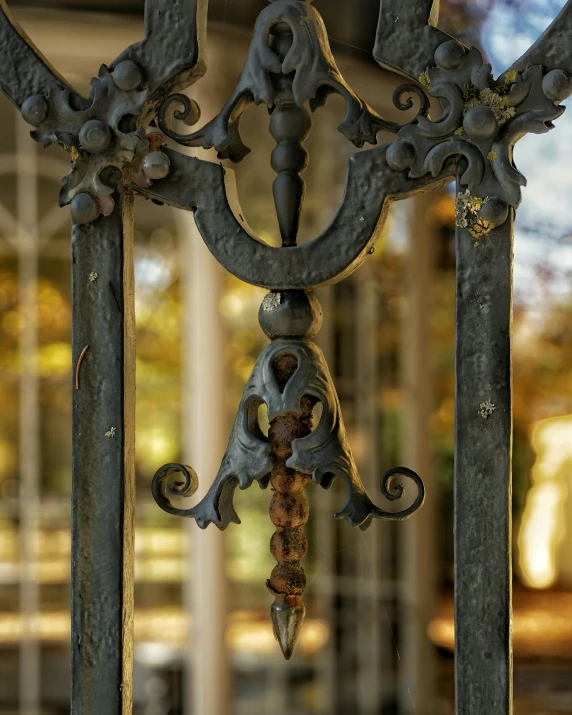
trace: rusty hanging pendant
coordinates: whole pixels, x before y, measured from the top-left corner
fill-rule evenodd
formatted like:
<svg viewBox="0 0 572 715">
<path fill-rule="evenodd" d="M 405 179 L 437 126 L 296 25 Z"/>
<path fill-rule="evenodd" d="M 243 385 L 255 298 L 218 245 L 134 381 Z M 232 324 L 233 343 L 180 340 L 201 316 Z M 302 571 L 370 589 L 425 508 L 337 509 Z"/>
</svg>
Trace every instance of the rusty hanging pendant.
<svg viewBox="0 0 572 715">
<path fill-rule="evenodd" d="M 302 563 L 308 547 L 303 529 L 310 515 L 305 490 L 311 481 L 327 489 L 337 476 L 346 482 L 346 503 L 335 516 L 346 519 L 351 525 L 366 529 L 374 518 L 400 520 L 412 515 L 424 502 L 424 486 L 417 474 L 405 468 L 390 469 L 381 479 L 381 492 L 389 501 L 401 498 L 405 490 L 392 479 L 398 475 L 412 479 L 418 492 L 410 506 L 399 512 L 388 512 L 374 505 L 364 489 L 348 442 L 337 394 L 323 355 L 314 340 L 322 324 L 322 310 L 312 291 L 299 289 L 300 277 L 291 278 L 286 270 L 279 276 L 281 288 L 267 293 L 258 312 L 261 328 L 271 341 L 259 357 L 245 389 L 221 467 L 209 491 L 198 505 L 187 510 L 174 507 L 170 495 L 191 496 L 199 486 L 195 473 L 187 465 L 167 464 L 153 478 L 153 494 L 158 504 L 169 513 L 194 518 L 201 529 L 213 522 L 220 530 L 240 521 L 232 503 L 235 487 L 246 489 L 256 480 L 263 489 L 271 484 L 270 519 L 276 528 L 269 547 L 277 562 L 266 584 L 274 599 L 270 609 L 274 632 L 286 659 L 292 656 L 306 613 L 302 598 L 307 583 Z M 397 126 L 383 120 L 347 86 L 334 63 L 321 19 L 309 3 L 278 0 L 261 13 L 256 26 L 251 50 L 235 93 L 220 114 L 199 131 L 185 137 L 175 134 L 167 124 L 167 109 L 177 100 L 189 115 L 193 104 L 180 94 L 168 100 L 159 113 L 159 128 L 175 140 L 186 145 L 216 146 L 219 157 L 240 161 L 250 151 L 243 143 L 238 129 L 241 113 L 248 100 L 266 103 L 270 111 L 270 132 L 276 142 L 270 162 L 277 175 L 273 183 L 273 195 L 283 248 L 273 250 L 272 259 L 263 266 L 267 275 L 288 251 L 299 251 L 297 237 L 305 191 L 302 175 L 309 161 L 303 143 L 312 126 L 307 104 L 313 111 L 321 106 L 330 92 L 339 92 L 346 101 L 346 117 L 339 128 L 357 147 L 368 141 L 373 143 L 380 128 L 396 130 Z M 261 431 L 257 412 L 262 403 L 267 407 L 270 426 L 267 438 Z M 250 282 L 271 287 L 276 284 L 266 275 Z M 313 409 L 320 402 L 323 411 L 317 424 L 313 424 Z M 340 253 L 347 266 L 356 260 L 345 248 Z M 251 238 L 243 236 L 237 251 L 244 250 Z M 307 270 L 304 262 L 297 263 L 297 274 Z M 170 480 L 174 473 L 183 473 L 183 481 Z M 239 265 L 250 264 L 243 255 Z M 202 226 L 201 215 L 196 215 L 198 226 Z"/>
<path fill-rule="evenodd" d="M 256 479 L 263 489 L 271 484 L 274 493 L 270 503 L 270 517 L 276 528 L 269 548 L 278 562 L 266 584 L 274 597 L 271 614 L 275 634 L 285 657 L 291 658 L 305 615 L 305 609 L 301 599 L 307 583 L 301 561 L 306 554 L 307 542 L 303 530 L 310 514 L 304 490 L 311 481 L 327 489 L 337 476 L 346 483 L 346 503 L 335 515 L 364 530 L 375 519 L 402 520 L 414 513 L 424 502 L 424 485 L 416 473 L 406 468 L 395 468 L 385 473 L 381 480 L 381 491 L 386 498 L 393 501 L 403 497 L 403 487 L 392 480 L 399 475 L 410 478 L 418 490 L 410 507 L 398 512 L 388 512 L 378 507 L 371 501 L 359 476 L 347 437 L 337 394 L 322 352 L 313 340 L 322 324 L 322 312 L 316 297 L 310 291 L 288 290 L 268 293 L 261 305 L 259 319 L 262 329 L 271 340 L 258 359 L 244 392 L 229 442 L 218 474 L 207 494 L 197 506 L 186 510 L 176 508 L 170 501 L 170 495 L 191 496 L 197 490 L 198 482 L 192 468 L 175 464 L 164 465 L 153 479 L 153 494 L 158 504 L 168 513 L 194 518 L 202 529 L 212 523 L 224 530 L 231 522 L 240 523 L 233 505 L 233 493 L 237 486 L 246 490 Z M 267 407 L 270 425 L 268 437 L 263 434 L 258 423 L 258 409 L 263 402 Z M 318 424 L 312 425 L 312 409 L 319 402 L 323 407 Z M 183 473 L 184 481 L 171 481 L 170 476 L 177 472 Z"/>
</svg>

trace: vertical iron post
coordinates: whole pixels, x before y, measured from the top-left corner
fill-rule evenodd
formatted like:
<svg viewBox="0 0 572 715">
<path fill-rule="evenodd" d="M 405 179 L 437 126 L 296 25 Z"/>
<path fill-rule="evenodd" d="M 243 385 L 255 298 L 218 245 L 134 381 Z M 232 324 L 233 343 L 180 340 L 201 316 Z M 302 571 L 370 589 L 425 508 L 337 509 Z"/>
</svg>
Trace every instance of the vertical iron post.
<svg viewBox="0 0 572 715">
<path fill-rule="evenodd" d="M 511 365 L 512 281 L 513 228 L 514 213 L 511 209 L 507 221 L 478 242 L 463 228 L 457 228 L 456 351 L 455 506 L 455 633 L 456 711 L 457 715 L 510 715 L 512 710 L 511 575 L 511 466 L 512 444 Z"/>
<path fill-rule="evenodd" d="M 124 189 L 116 197 L 116 210 L 107 218 L 100 218 L 90 225 L 73 225 L 72 248 L 74 397 L 73 404 L 72 558 L 72 715 L 128 715 L 131 711 L 131 679 L 133 648 L 133 565 L 135 353 L 133 250 L 133 196 Z"/>
</svg>

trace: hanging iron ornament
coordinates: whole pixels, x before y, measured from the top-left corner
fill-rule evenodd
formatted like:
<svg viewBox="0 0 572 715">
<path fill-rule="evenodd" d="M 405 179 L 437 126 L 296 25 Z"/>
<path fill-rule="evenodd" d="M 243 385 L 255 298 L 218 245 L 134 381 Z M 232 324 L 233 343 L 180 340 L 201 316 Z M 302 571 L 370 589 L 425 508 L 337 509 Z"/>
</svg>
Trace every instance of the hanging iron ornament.
<svg viewBox="0 0 572 715">
<path fill-rule="evenodd" d="M 322 310 L 313 292 L 299 288 L 299 278 L 291 282 L 282 275 L 278 259 L 277 285 L 269 282 L 267 266 L 249 278 L 249 282 L 271 288 L 260 306 L 259 321 L 266 336 L 272 341 L 259 357 L 247 384 L 219 473 L 204 499 L 197 506 L 186 510 L 173 507 L 171 495 L 191 496 L 199 485 L 190 466 L 171 464 L 162 467 L 153 479 L 153 494 L 158 504 L 169 513 L 193 518 L 202 529 L 212 523 L 221 529 L 240 521 L 232 505 L 235 488 L 247 489 L 255 479 L 263 489 L 271 484 L 270 518 L 276 528 L 269 547 L 277 563 L 266 585 L 275 599 L 270 609 L 274 631 L 285 658 L 290 659 L 306 613 L 301 599 L 307 579 L 300 563 L 308 550 L 303 528 L 310 514 L 304 491 L 310 480 L 328 489 L 336 476 L 346 481 L 347 502 L 335 516 L 365 530 L 374 519 L 405 520 L 424 503 L 424 485 L 417 474 L 406 468 L 391 469 L 381 479 L 381 493 L 390 500 L 400 499 L 405 491 L 393 478 L 408 476 L 416 486 L 417 494 L 411 506 L 399 512 L 384 511 L 373 503 L 362 484 L 346 435 L 338 397 L 322 352 L 313 341 L 322 324 Z M 277 144 L 270 159 L 277 176 L 272 186 L 282 241 L 281 249 L 271 249 L 277 256 L 295 248 L 306 185 L 301 176 L 309 161 L 303 142 L 312 127 L 307 105 L 313 112 L 323 105 L 331 92 L 340 93 L 346 102 L 346 117 L 338 129 L 359 148 L 366 142 L 375 143 L 379 130 L 399 131 L 401 127 L 383 119 L 348 87 L 335 64 L 321 17 L 308 1 L 277 0 L 260 13 L 246 62 L 234 93 L 220 113 L 202 129 L 182 137 L 170 127 L 169 109 L 180 120 L 200 116 L 192 100 L 179 94 L 169 97 L 159 111 L 159 127 L 164 134 L 187 146 L 215 147 L 219 157 L 241 162 L 249 152 L 238 132 L 241 115 L 249 103 L 266 104 L 270 113 L 270 131 Z M 257 422 L 260 404 L 267 406 L 270 428 L 266 439 Z M 235 273 L 236 257 L 244 254 L 245 233 L 236 237 L 236 254 L 228 268 Z M 406 88 L 419 96 L 424 114 L 429 104 L 416 85 Z M 312 413 L 317 402 L 323 407 L 318 425 L 313 425 Z M 184 481 L 173 481 L 174 473 L 182 473 Z"/>
<path fill-rule="evenodd" d="M 572 93 L 572 0 L 528 51 L 496 80 L 477 49 L 467 48 L 437 28 L 438 0 L 382 0 L 373 55 L 380 65 L 409 78 L 393 95 L 396 108 L 407 111 L 419 102 L 417 118 L 401 126 L 384 119 L 351 90 L 336 67 L 322 19 L 309 0 L 274 0 L 259 15 L 246 62 L 235 91 L 214 120 L 185 136 L 175 132 L 172 118 L 196 125 L 201 115 L 195 101 L 179 93 L 203 76 L 207 0 L 145 0 L 145 39 L 127 48 L 109 67 L 103 65 L 87 99 L 77 94 L 41 56 L 0 0 L 0 87 L 34 128 L 31 136 L 44 145 L 58 144 L 69 152 L 73 163 L 60 194 L 60 204 L 70 204 L 73 221 L 73 349 L 75 360 L 72 525 L 72 715 L 130 712 L 133 608 L 133 420 L 134 390 L 132 260 L 132 192 L 194 213 L 197 226 L 212 255 L 235 277 L 269 290 L 258 313 L 261 327 L 271 341 L 259 358 L 244 393 L 222 466 L 204 500 L 186 511 L 171 505 L 173 495 L 192 496 L 199 482 L 190 466 L 167 464 L 153 478 L 153 495 L 166 512 L 191 517 L 203 528 L 212 523 L 222 529 L 239 519 L 233 507 L 234 488 L 272 484 L 271 518 L 276 528 L 270 546 L 277 563 L 267 583 L 275 599 L 271 609 L 275 631 L 285 656 L 291 656 L 303 618 L 305 538 L 302 529 L 309 515 L 304 490 L 311 480 L 327 488 L 336 476 L 346 481 L 347 499 L 337 516 L 365 530 L 374 519 L 404 519 L 421 506 L 425 493 L 420 477 L 406 468 L 391 469 L 381 478 L 381 494 L 393 501 L 404 495 L 400 477 L 410 478 L 417 491 L 412 505 L 392 514 L 374 505 L 361 483 L 347 440 L 336 392 L 322 354 L 314 342 L 323 316 L 312 289 L 344 279 L 366 259 L 381 231 L 391 202 L 456 180 L 457 309 L 456 330 L 455 536 L 455 624 L 456 709 L 461 715 L 511 714 L 511 337 L 513 222 L 525 180 L 513 163 L 513 146 L 524 134 L 547 132 L 565 109 L 559 104 Z M 329 227 L 311 242 L 296 245 L 305 187 L 302 175 L 308 159 L 303 143 L 311 127 L 311 116 L 333 92 L 345 99 L 346 115 L 338 129 L 355 145 L 375 144 L 379 130 L 395 133 L 396 141 L 355 154 L 349 161 L 344 199 Z M 270 132 L 277 143 L 270 160 L 276 175 L 273 191 L 283 247 L 273 248 L 254 236 L 238 206 L 232 171 L 220 165 L 187 156 L 166 147 L 167 137 L 186 146 L 216 148 L 220 157 L 240 162 L 249 152 L 240 135 L 240 118 L 248 103 L 265 104 L 270 112 Z M 258 426 L 258 406 L 265 403 L 271 424 L 267 439 Z M 428 95 L 440 103 L 441 116 L 430 119 Z M 319 401 L 323 415 L 313 426 L 312 412 Z"/>
</svg>

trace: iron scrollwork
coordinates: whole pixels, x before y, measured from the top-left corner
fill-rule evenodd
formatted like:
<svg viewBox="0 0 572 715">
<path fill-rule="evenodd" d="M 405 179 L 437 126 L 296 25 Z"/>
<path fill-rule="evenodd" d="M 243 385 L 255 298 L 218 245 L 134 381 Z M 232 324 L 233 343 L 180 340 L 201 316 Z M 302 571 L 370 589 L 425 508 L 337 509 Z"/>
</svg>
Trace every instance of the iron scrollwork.
<svg viewBox="0 0 572 715">
<path fill-rule="evenodd" d="M 553 128 L 552 122 L 565 111 L 560 103 L 572 93 L 572 77 L 560 69 L 548 71 L 541 65 L 534 65 L 521 72 L 515 69 L 504 72 L 497 81 L 492 77 L 490 64 L 485 64 L 480 51 L 474 47 L 468 50 L 455 40 L 448 40 L 437 47 L 434 57 L 435 66 L 430 66 L 418 77 L 430 95 L 439 99 L 443 115 L 435 122 L 422 115 L 398 131 L 399 140 L 390 145 L 387 154 L 388 164 L 397 171 L 407 171 L 410 178 L 418 178 L 427 174 L 440 175 L 445 161 L 451 157 L 461 157 L 463 161 L 459 182 L 464 190 L 457 195 L 457 223 L 478 240 L 506 221 L 510 207 L 517 209 L 521 200 L 521 188 L 527 181 L 513 164 L 513 148 L 516 142 L 527 133 L 544 133 Z M 402 87 L 397 92 L 404 93 L 408 88 Z"/>
<path fill-rule="evenodd" d="M 356 95 L 342 77 L 330 49 L 327 32 L 321 17 L 310 3 L 297 0 L 276 0 L 261 12 L 256 23 L 247 58 L 236 88 L 218 116 L 201 129 L 186 136 L 179 135 L 168 126 L 169 106 L 182 102 L 185 110 L 176 117 L 181 119 L 194 109 L 180 94 L 169 98 L 161 110 L 159 124 L 164 133 L 183 145 L 217 149 L 219 158 L 228 158 L 236 162 L 241 161 L 251 150 L 243 143 L 239 130 L 240 119 L 248 104 L 265 104 L 270 111 L 276 106 L 277 94 L 274 77 L 293 75 L 291 85 L 294 104 L 301 108 L 307 101 L 312 112 L 324 105 L 329 95 L 335 92 L 343 97 L 346 107 L 346 116 L 337 129 L 356 146 L 361 147 L 366 141 L 375 145 L 377 133 L 383 129 L 395 132 L 399 126 L 384 119 L 363 100 Z M 282 57 L 271 44 L 272 33 L 277 30 L 286 32 L 292 37 L 289 46 Z"/>
<path fill-rule="evenodd" d="M 213 523 L 222 529 L 239 520 L 231 500 L 236 486 L 245 489 L 255 480 L 264 488 L 271 482 L 275 491 L 270 511 L 277 530 L 270 547 L 278 563 L 267 585 L 275 598 L 271 611 L 275 632 L 286 658 L 290 658 L 305 612 L 301 598 L 306 582 L 300 563 L 307 549 L 301 529 L 308 517 L 308 505 L 303 493 L 310 479 L 326 489 L 337 475 L 347 482 L 347 504 L 335 515 L 365 530 L 374 519 L 407 518 L 423 504 L 424 486 L 416 472 L 403 468 L 388 471 L 381 480 L 381 493 L 392 501 L 404 496 L 401 484 L 392 487 L 396 476 L 411 478 L 418 492 L 410 508 L 393 514 L 374 506 L 362 485 L 347 439 L 337 395 L 321 352 L 313 341 L 320 312 L 314 296 L 305 289 L 342 278 L 363 260 L 365 245 L 369 248 L 391 197 L 406 195 L 427 184 L 448 181 L 459 169 L 456 222 L 478 242 L 508 219 L 510 209 L 517 209 L 524 178 L 512 164 L 513 144 L 527 132 L 547 132 L 563 110 L 559 103 L 572 91 L 571 77 L 563 70 L 534 66 L 506 72 L 496 81 L 478 49 L 469 48 L 437 31 L 429 33 L 435 63 L 394 91 L 393 104 L 401 111 L 411 110 L 416 96 L 419 104 L 416 118 L 402 126 L 386 121 L 357 96 L 342 79 L 330 50 L 323 22 L 309 2 L 278 0 L 261 12 L 237 87 L 219 114 L 202 128 L 184 136 L 173 131 L 171 116 L 193 125 L 201 115 L 195 103 L 184 95 L 173 95 L 160 107 L 158 122 L 161 131 L 182 145 L 217 149 L 219 158 L 242 162 L 249 152 L 240 135 L 240 119 L 248 103 L 265 104 L 271 113 L 270 130 L 277 142 L 271 163 L 278 175 L 273 187 L 284 251 L 266 247 L 251 236 L 240 212 L 229 210 L 226 217 L 203 221 L 199 203 L 194 201 L 197 223 L 205 240 L 227 269 L 239 277 L 272 290 L 260 311 L 261 326 L 272 342 L 262 353 L 247 385 L 221 468 L 205 498 L 195 508 L 178 510 L 165 498 L 167 470 L 160 470 L 153 481 L 157 502 L 171 513 L 193 517 L 201 528 Z M 376 156 L 374 172 L 356 171 L 360 212 L 372 211 L 365 223 L 363 244 L 352 247 L 357 209 L 351 190 L 352 165 L 342 208 L 325 234 L 301 248 L 295 242 L 305 188 L 301 175 L 308 160 L 302 143 L 311 126 L 309 111 L 319 109 L 332 91 L 344 96 L 347 115 L 338 130 L 357 146 L 376 143 L 380 129 L 398 134 L 396 141 L 367 153 Z M 210 233 L 226 219 L 234 249 L 223 257 L 217 254 L 221 241 Z M 267 440 L 259 429 L 258 407 L 266 403 L 271 428 Z M 379 180 L 377 202 L 364 200 L 364 179 Z M 443 113 L 435 122 L 429 116 L 430 102 L 425 92 L 439 101 Z M 302 252 L 318 251 L 320 246 L 328 254 L 323 261 L 300 259 Z M 331 251 L 334 239 L 343 236 L 344 251 L 338 264 Z M 318 425 L 312 428 L 312 406 L 319 401 L 324 409 Z M 304 279 L 304 270 L 315 274 L 318 265 L 328 273 Z M 353 225 L 349 231 L 344 224 L 344 209 L 348 209 Z M 286 380 L 279 381 L 278 374 L 290 365 Z M 286 264 L 298 256 L 295 269 Z"/>
<path fill-rule="evenodd" d="M 122 183 L 142 195 L 193 212 L 202 237 L 221 264 L 238 278 L 270 290 L 259 312 L 260 325 L 271 342 L 261 354 L 246 387 L 221 468 L 205 498 L 197 506 L 183 510 L 172 503 L 175 496 L 193 496 L 199 483 L 191 467 L 171 463 L 159 469 L 153 480 L 153 496 L 167 513 L 194 518 L 202 529 L 212 523 L 222 529 L 239 521 L 233 505 L 234 490 L 253 484 L 275 489 L 269 512 L 276 529 L 270 546 L 277 563 L 267 584 L 275 599 L 271 611 L 275 631 L 286 658 L 291 656 L 305 612 L 301 599 L 306 579 L 300 563 L 308 547 L 302 529 L 310 513 L 304 491 L 311 480 L 327 489 L 336 476 L 346 481 L 347 501 L 336 515 L 365 530 L 374 519 L 403 519 L 413 514 L 423 503 L 425 491 L 419 475 L 406 468 L 391 469 L 381 477 L 381 494 L 391 501 L 401 500 L 405 491 L 396 477 L 408 478 L 417 490 L 411 506 L 393 513 L 376 506 L 364 490 L 349 445 L 335 388 L 323 356 L 313 340 L 321 324 L 321 311 L 311 289 L 344 279 L 367 257 L 384 224 L 390 202 L 446 183 L 458 174 L 457 225 L 475 239 L 475 245 L 507 220 L 520 201 L 524 178 L 513 165 L 513 145 L 525 134 L 546 132 L 565 109 L 560 104 L 572 91 L 572 52 L 554 53 L 559 27 L 570 27 L 572 2 L 526 55 L 496 81 L 477 48 L 468 49 L 435 27 L 437 3 L 432 0 L 383 0 L 374 54 L 377 61 L 409 78 L 394 94 L 394 106 L 403 111 L 413 108 L 413 94 L 419 105 L 416 118 L 402 126 L 385 119 L 351 90 L 336 66 L 322 19 L 309 0 L 274 0 L 259 15 L 245 65 L 234 92 L 216 117 L 202 128 L 181 136 L 172 126 L 173 118 L 196 126 L 201 114 L 196 102 L 180 92 L 202 76 L 206 67 L 201 54 L 206 21 L 206 0 L 146 0 L 146 37 L 100 71 L 88 98 L 80 97 L 40 56 L 0 1 L 0 30 L 7 66 L 0 85 L 34 128 L 32 136 L 46 146 L 55 142 L 69 151 L 74 163 L 61 191 L 60 204 L 69 204 L 76 224 L 96 222 L 114 212 L 114 184 L 107 169 L 119 170 Z M 321 107 L 332 92 L 344 97 L 346 114 L 338 130 L 357 147 L 375 143 L 381 130 L 397 135 L 397 140 L 351 157 L 344 200 L 330 226 L 311 242 L 297 246 L 297 231 L 306 189 L 302 177 L 308 159 L 303 143 L 311 127 L 310 113 Z M 270 131 L 277 143 L 270 162 L 277 175 L 273 189 L 283 248 L 269 247 L 252 234 L 236 201 L 231 170 L 163 147 L 167 137 L 184 146 L 215 148 L 220 158 L 241 162 L 249 152 L 240 135 L 240 119 L 248 103 L 265 104 L 270 112 Z M 263 402 L 268 408 L 270 427 L 267 438 L 258 425 L 258 409 Z M 436 120 L 430 119 L 428 95 L 439 101 L 443 114 Z M 19 62 L 30 80 L 25 88 L 17 81 Z M 313 409 L 318 402 L 323 406 L 319 423 L 312 425 Z M 169 28 L 185 24 L 189 31 L 172 34 Z"/>
<path fill-rule="evenodd" d="M 258 409 L 263 404 L 267 406 L 269 423 L 286 414 L 301 415 L 305 396 L 323 407 L 319 422 L 308 435 L 293 442 L 291 455 L 284 464 L 288 469 L 309 475 L 314 483 L 329 489 L 334 478 L 339 477 L 346 483 L 347 495 L 345 504 L 334 516 L 362 529 L 368 528 L 374 518 L 400 520 L 409 516 L 423 504 L 424 487 L 417 474 L 405 468 L 392 469 L 381 477 L 382 495 L 393 501 L 402 497 L 403 488 L 390 483 L 398 476 L 407 476 L 416 484 L 417 495 L 412 505 L 403 511 L 390 512 L 375 506 L 367 494 L 359 475 L 347 437 L 338 397 L 322 352 L 313 340 L 321 323 L 321 310 L 315 295 L 301 291 L 284 291 L 268 294 L 260 309 L 259 318 L 264 332 L 272 341 L 259 356 L 245 389 L 221 468 L 208 493 L 196 507 L 186 510 L 176 509 L 169 503 L 165 485 L 170 467 L 159 469 L 154 480 L 154 493 L 157 500 L 171 513 L 194 518 L 202 529 L 213 523 L 222 530 L 240 521 L 229 498 L 236 487 L 247 489 L 256 479 L 262 488 L 267 487 L 273 466 L 270 444 L 259 428 Z M 276 378 L 275 365 L 284 356 L 292 357 L 295 367 L 284 386 Z M 194 492 L 187 468 L 180 468 L 185 477 L 184 488 L 176 483 L 173 493 L 190 497 Z M 276 301 L 275 307 L 265 308 Z"/>
<path fill-rule="evenodd" d="M 171 514 L 194 518 L 199 527 L 205 528 L 211 523 L 222 529 L 240 521 L 233 504 L 233 494 L 236 488 L 246 489 L 256 480 L 262 489 L 271 484 L 274 492 L 270 505 L 270 516 L 277 529 L 271 541 L 271 552 L 278 562 L 267 584 L 275 599 L 271 609 L 274 630 L 286 659 L 291 657 L 305 614 L 301 597 L 306 587 L 306 577 L 300 563 L 306 552 L 307 544 L 302 529 L 309 516 L 308 502 L 303 492 L 310 480 L 327 490 L 337 476 L 346 483 L 346 502 L 334 516 L 364 530 L 376 519 L 403 520 L 423 505 L 425 494 L 423 482 L 414 471 L 402 467 L 389 470 L 381 477 L 381 494 L 392 502 L 404 496 L 403 486 L 395 481 L 398 477 L 411 479 L 416 488 L 416 496 L 408 508 L 394 512 L 382 509 L 372 502 L 360 478 L 346 434 L 338 397 L 322 352 L 313 340 L 322 324 L 322 311 L 316 298 L 311 292 L 291 290 L 267 293 L 259 312 L 260 325 L 271 342 L 260 355 L 245 389 L 221 467 L 207 494 L 195 507 L 183 509 L 173 506 L 172 496 L 192 496 L 198 486 L 191 467 L 170 464 L 160 468 L 153 478 L 153 494 L 159 506 Z M 266 405 L 270 427 L 267 438 L 260 429 L 258 415 L 261 404 Z M 318 402 L 323 409 L 317 425 L 312 424 L 313 409 Z M 184 476 L 183 482 L 172 478 L 178 471 Z"/>
<path fill-rule="evenodd" d="M 375 145 L 379 130 L 394 132 L 399 139 L 366 154 L 376 155 L 374 171 L 368 175 L 363 166 L 355 173 L 360 190 L 360 212 L 373 208 L 370 220 L 363 216 L 365 245 L 370 245 L 390 196 L 410 194 L 427 183 L 447 181 L 460 168 L 457 222 L 479 240 L 505 221 L 520 200 L 520 186 L 525 182 L 512 163 L 513 144 L 526 132 L 546 132 L 563 110 L 558 104 L 572 89 L 568 75 L 559 69 L 548 72 L 539 66 L 507 72 L 496 82 L 477 48 L 468 49 L 447 37 L 434 48 L 434 64 L 395 91 L 392 102 L 401 111 L 411 110 L 417 97 L 417 117 L 403 126 L 384 120 L 348 87 L 335 65 L 321 18 L 310 4 L 291 0 L 276 0 L 261 13 L 238 85 L 218 116 L 201 129 L 184 136 L 174 132 L 169 119 L 176 107 L 175 118 L 194 125 L 201 114 L 194 102 L 183 95 L 170 96 L 159 110 L 158 128 L 181 145 L 217 149 L 219 158 L 242 162 L 249 151 L 240 137 L 240 119 L 248 103 L 265 103 L 271 113 L 270 130 L 277 142 L 271 163 L 278 175 L 274 183 L 274 196 L 285 252 L 267 247 L 251 237 L 239 211 L 229 212 L 227 236 L 235 236 L 234 250 L 222 257 L 216 254 L 221 242 L 208 234 L 225 219 L 204 220 L 196 205 L 196 221 L 206 241 L 227 269 L 245 280 L 272 289 L 259 313 L 262 328 L 272 342 L 262 353 L 247 385 L 220 470 L 205 498 L 193 509 L 176 509 L 165 496 L 168 470 L 159 470 L 154 479 L 154 493 L 160 506 L 173 513 L 194 518 L 202 529 L 212 522 L 222 529 L 239 520 L 231 498 L 236 486 L 245 489 L 256 480 L 263 489 L 271 482 L 275 491 L 269 512 L 277 530 L 270 547 L 278 563 L 267 585 L 275 598 L 271 611 L 275 632 L 286 658 L 290 658 L 305 612 L 301 597 L 306 585 L 300 562 L 307 550 L 301 529 L 309 516 L 304 490 L 310 480 L 327 489 L 336 476 L 346 481 L 348 499 L 336 516 L 365 530 L 374 519 L 403 519 L 414 513 L 423 503 L 425 491 L 420 476 L 405 467 L 389 470 L 381 479 L 381 493 L 390 500 L 401 499 L 404 490 L 394 477 L 409 478 L 418 490 L 410 507 L 392 514 L 375 506 L 363 488 L 347 439 L 336 392 L 321 352 L 312 341 L 322 316 L 314 296 L 305 289 L 343 277 L 363 259 L 363 246 L 352 249 L 356 210 L 351 191 L 352 165 L 342 208 L 324 235 L 300 248 L 295 242 L 305 188 L 301 175 L 308 160 L 302 143 L 312 125 L 306 107 L 315 112 L 332 92 L 343 94 L 347 115 L 338 129 L 359 148 L 367 141 Z M 304 280 L 301 260 L 293 271 L 285 262 L 303 251 L 315 251 L 321 242 L 328 255 L 323 261 L 304 260 L 304 269 L 315 273 L 318 264 L 330 273 Z M 264 402 L 271 426 L 268 439 L 260 431 L 257 408 Z M 379 181 L 377 202 L 364 200 L 363 180 Z M 443 115 L 434 122 L 429 116 L 430 102 L 425 92 L 440 101 Z M 337 266 L 331 250 L 334 239 L 344 235 L 344 252 Z M 312 406 L 319 401 L 323 413 L 317 426 L 312 426 Z M 343 224 L 344 210 L 349 207 L 353 225 L 349 231 Z M 290 364 L 290 371 L 281 383 L 277 375 Z"/>
</svg>

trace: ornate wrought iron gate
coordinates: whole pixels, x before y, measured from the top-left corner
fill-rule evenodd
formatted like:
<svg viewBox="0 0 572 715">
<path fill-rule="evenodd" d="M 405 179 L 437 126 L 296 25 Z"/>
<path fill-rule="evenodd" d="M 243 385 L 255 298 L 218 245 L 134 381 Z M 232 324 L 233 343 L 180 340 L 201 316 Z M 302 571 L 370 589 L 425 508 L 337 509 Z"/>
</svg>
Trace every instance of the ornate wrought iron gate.
<svg viewBox="0 0 572 715">
<path fill-rule="evenodd" d="M 269 290 L 259 312 L 260 326 L 271 341 L 260 357 L 248 382 L 222 466 L 206 498 L 186 511 L 171 504 L 172 495 L 191 496 L 198 485 L 192 468 L 171 463 L 158 470 L 153 483 L 155 499 L 164 510 L 223 528 L 239 520 L 232 503 L 234 488 L 273 484 L 270 515 L 277 528 L 270 545 L 277 564 L 267 584 L 275 598 L 271 611 L 275 631 L 285 656 L 290 658 L 304 617 L 304 573 L 300 563 L 307 548 L 302 528 L 309 516 L 304 490 L 311 480 L 327 489 L 336 476 L 347 482 L 347 502 L 336 515 L 365 530 L 374 518 L 402 519 L 412 515 L 424 500 L 422 479 L 406 468 L 389 469 L 381 479 L 381 492 L 392 501 L 405 493 L 397 477 L 408 477 L 416 487 L 414 502 L 400 512 L 387 512 L 372 503 L 358 475 L 344 429 L 339 402 L 323 357 L 313 340 L 321 325 L 321 309 L 311 289 L 343 279 L 365 260 L 381 230 L 390 202 L 456 180 L 457 248 L 455 539 L 456 709 L 462 715 L 508 714 L 512 711 L 511 596 L 511 342 L 513 221 L 525 180 L 513 164 L 513 145 L 528 132 L 545 133 L 565 109 L 559 104 L 572 93 L 572 0 L 533 46 L 496 80 L 478 49 L 466 47 L 437 29 L 438 0 L 382 0 L 374 56 L 378 63 L 409 78 L 394 94 L 394 103 L 401 111 L 420 106 L 416 118 L 402 126 L 385 120 L 351 90 L 337 68 L 320 15 L 308 0 L 275 0 L 261 11 L 239 85 L 218 116 L 199 130 L 181 136 L 173 123 L 198 124 L 200 108 L 180 91 L 198 81 L 205 71 L 206 0 L 146 0 L 146 39 L 130 47 L 93 80 L 90 98 L 80 97 L 41 57 L 0 0 L 0 87 L 34 128 L 32 137 L 46 146 L 56 142 L 71 154 L 72 169 L 64 181 L 59 203 L 72 207 L 74 401 L 73 406 L 72 712 L 84 715 L 130 712 L 133 627 L 134 386 L 133 193 L 192 212 L 204 241 L 221 264 L 238 278 Z M 303 142 L 311 127 L 310 112 L 318 110 L 332 92 L 345 100 L 346 115 L 338 129 L 359 148 L 384 129 L 397 135 L 394 142 L 356 154 L 349 163 L 345 198 L 329 228 L 308 244 L 296 245 L 305 188 L 301 175 L 308 161 Z M 255 238 L 236 200 L 231 170 L 164 147 L 167 137 L 185 146 L 216 148 L 220 157 L 241 162 L 249 152 L 239 133 L 240 114 L 250 102 L 267 105 L 275 148 L 270 159 L 276 175 L 273 190 L 283 247 L 274 249 Z M 258 427 L 257 410 L 265 402 L 271 423 L 267 440 Z M 316 427 L 311 422 L 316 402 L 324 409 Z M 184 480 L 169 481 L 178 472 Z"/>
</svg>

